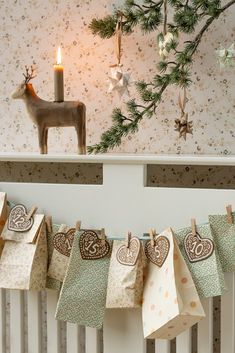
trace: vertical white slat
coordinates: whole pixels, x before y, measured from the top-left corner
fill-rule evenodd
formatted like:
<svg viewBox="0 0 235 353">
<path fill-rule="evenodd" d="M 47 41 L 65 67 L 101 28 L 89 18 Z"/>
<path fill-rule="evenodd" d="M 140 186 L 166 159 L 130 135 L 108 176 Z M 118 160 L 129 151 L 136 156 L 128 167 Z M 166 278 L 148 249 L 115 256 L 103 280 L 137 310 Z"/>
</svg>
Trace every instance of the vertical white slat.
<svg viewBox="0 0 235 353">
<path fill-rule="evenodd" d="M 10 293 L 10 349 L 11 353 L 24 353 L 24 292 L 19 290 L 11 290 Z"/>
<path fill-rule="evenodd" d="M 71 323 L 67 323 L 67 353 L 82 353 L 81 343 L 80 338 L 80 331 L 81 327 L 79 325 Z"/>
<path fill-rule="evenodd" d="M 58 299 L 58 295 L 57 291 L 51 290 L 47 290 L 47 338 L 48 336 L 47 343 L 47 353 L 60 353 L 60 348 L 61 344 L 60 339 L 60 321 L 56 320 L 55 317 L 55 313 Z"/>
<path fill-rule="evenodd" d="M 213 353 L 213 298 L 210 298 L 206 299 L 202 299 L 201 301 L 203 305 L 206 316 L 205 318 L 201 320 L 198 324 L 198 336 L 197 338 L 198 352 L 203 353 Z"/>
<path fill-rule="evenodd" d="M 0 353 L 5 353 L 6 351 L 6 293 L 5 289 L 0 289 Z"/>
<path fill-rule="evenodd" d="M 85 353 L 100 353 L 100 338 L 101 332 L 98 330 L 94 328 L 86 327 L 85 334 Z"/>
<path fill-rule="evenodd" d="M 28 353 L 41 353 L 41 349 L 42 343 L 41 345 L 42 334 L 41 329 L 42 331 L 41 312 L 41 296 L 39 292 L 35 291 L 30 291 L 26 294 L 28 294 Z"/>
<path fill-rule="evenodd" d="M 221 297 L 221 353 L 230 353 L 235 352 L 235 273 L 229 273 L 225 275 L 226 282 L 228 287 L 228 291 Z"/>
<path fill-rule="evenodd" d="M 104 323 L 104 331 L 103 335 L 104 339 L 104 353 L 128 353 L 132 352 L 145 353 L 146 351 L 146 342 L 143 337 L 142 314 L 140 309 L 107 309 L 106 311 Z"/>
<path fill-rule="evenodd" d="M 170 341 L 166 340 L 158 339 L 159 340 L 155 340 L 155 353 L 170 353 Z"/>
<path fill-rule="evenodd" d="M 178 336 L 177 335 L 176 342 L 176 353 L 191 353 L 191 329 L 188 330 L 182 333 Z"/>
</svg>

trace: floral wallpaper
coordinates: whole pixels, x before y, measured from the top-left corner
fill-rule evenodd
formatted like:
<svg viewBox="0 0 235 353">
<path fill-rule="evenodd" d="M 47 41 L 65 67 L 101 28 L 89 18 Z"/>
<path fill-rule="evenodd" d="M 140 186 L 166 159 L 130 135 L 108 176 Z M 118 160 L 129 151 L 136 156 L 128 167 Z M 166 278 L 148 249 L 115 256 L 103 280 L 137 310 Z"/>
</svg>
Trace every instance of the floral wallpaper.
<svg viewBox="0 0 235 353">
<path fill-rule="evenodd" d="M 40 97 L 47 100 L 54 100 L 53 67 L 57 46 L 61 45 L 65 76 L 65 100 L 82 100 L 87 105 L 87 145 L 97 143 L 102 132 L 110 126 L 112 109 L 117 106 L 122 106 L 128 97 L 124 97 L 120 100 L 117 95 L 108 93 L 108 78 L 110 65 L 116 63 L 115 43 L 113 38 L 105 41 L 93 36 L 88 27 L 92 17 L 101 17 L 111 12 L 114 5 L 118 6 L 122 1 L 118 0 L 51 0 L 47 1 L 37 0 L 0 0 L 0 75 L 1 79 L 0 92 L 0 152 L 38 152 L 37 130 L 29 118 L 22 101 L 12 100 L 11 93 L 23 79 L 24 66 L 33 64 L 37 71 L 37 77 L 33 80 L 33 84 Z M 178 104 L 178 89 L 173 87 L 166 92 L 154 118 L 141 122 L 138 133 L 126 138 L 120 147 L 113 152 L 134 153 L 155 153 L 213 154 L 220 155 L 235 154 L 235 123 L 234 114 L 235 98 L 234 94 L 235 80 L 234 69 L 220 70 L 214 51 L 221 46 L 227 48 L 234 42 L 235 28 L 234 22 L 235 6 L 215 21 L 206 34 L 197 52 L 192 70 L 192 84 L 189 90 L 187 109 L 189 116 L 194 122 L 194 135 L 188 137 L 185 143 L 174 130 L 174 119 L 180 115 Z M 135 98 L 136 94 L 134 82 L 142 78 L 149 79 L 153 76 L 159 56 L 155 32 L 144 36 L 137 28 L 134 34 L 123 38 L 123 70 L 131 76 L 130 96 Z M 49 153 L 75 153 L 77 144 L 75 131 L 71 128 L 58 129 L 54 128 L 49 131 Z M 208 181 L 209 175 L 214 186 L 214 179 L 227 183 L 222 170 L 214 177 L 214 170 L 196 171 L 191 167 L 184 182 L 191 183 Z M 172 175 L 163 167 L 157 169 L 153 165 L 149 169 L 149 185 L 153 186 L 160 183 L 172 183 Z M 17 167 L 18 176 L 31 181 L 31 173 L 36 174 L 39 180 L 45 177 L 39 166 L 32 165 L 30 170 Z M 214 300 L 215 317 L 214 340 L 214 351 L 219 353 L 219 300 Z M 68 165 L 66 171 L 70 181 L 75 179 L 84 182 L 90 167 L 74 171 Z M 10 338 L 9 331 L 9 295 L 7 291 L 7 349 L 9 353 Z M 91 178 L 92 182 L 100 182 L 101 167 L 96 165 Z M 62 324 L 61 352 L 65 352 L 65 328 Z M 42 352 L 46 351 L 46 329 L 44 324 L 42 332 L 43 341 Z M 42 294 L 42 317 L 46 320 L 45 294 Z M 2 176 L 11 175 L 12 165 L 2 171 Z M 176 168 L 172 172 L 177 174 L 177 181 L 181 180 L 182 172 Z M 148 352 L 154 352 L 154 342 L 148 341 Z M 171 352 L 175 352 L 174 341 Z"/>
<path fill-rule="evenodd" d="M 11 99 L 11 93 L 22 80 L 25 65 L 36 65 L 37 77 L 33 80 L 33 84 L 40 97 L 47 100 L 54 100 L 53 68 L 57 46 L 61 45 L 63 62 L 65 71 L 65 100 L 82 100 L 87 105 L 87 144 L 91 145 L 99 141 L 100 134 L 111 125 L 111 112 L 114 107 L 121 106 L 128 97 L 121 99 L 114 93 L 108 93 L 108 83 L 109 67 L 116 62 L 114 39 L 104 40 L 93 36 L 88 27 L 92 17 L 101 17 L 111 12 L 114 7 L 123 3 L 119 0 L 52 0 L 48 1 L 34 0 L 0 0 L 0 31 L 1 35 L 0 48 L 0 75 L 1 79 L 0 94 L 0 117 L 1 121 L 0 140 L 0 152 L 38 152 L 37 130 L 29 118 L 23 102 Z M 235 129 L 234 110 L 235 101 L 234 92 L 235 78 L 233 68 L 220 70 L 214 51 L 222 45 L 227 48 L 234 42 L 234 27 L 235 5 L 213 23 L 205 35 L 195 58 L 195 62 L 192 69 L 192 84 L 188 93 L 189 100 L 187 108 L 190 117 L 194 122 L 194 134 L 189 136 L 185 143 L 174 130 L 174 119 L 180 115 L 178 104 L 178 89 L 174 86 L 166 92 L 154 118 L 143 120 L 137 134 L 127 137 L 119 148 L 115 148 L 114 152 L 161 153 L 235 154 L 234 127 Z M 136 94 L 134 82 L 139 79 L 150 79 L 155 71 L 159 56 L 155 33 L 144 35 L 137 28 L 134 33 L 123 40 L 123 70 L 131 76 L 130 96 L 135 98 Z M 49 153 L 76 153 L 76 132 L 71 128 L 58 129 L 54 128 L 49 131 Z"/>
</svg>

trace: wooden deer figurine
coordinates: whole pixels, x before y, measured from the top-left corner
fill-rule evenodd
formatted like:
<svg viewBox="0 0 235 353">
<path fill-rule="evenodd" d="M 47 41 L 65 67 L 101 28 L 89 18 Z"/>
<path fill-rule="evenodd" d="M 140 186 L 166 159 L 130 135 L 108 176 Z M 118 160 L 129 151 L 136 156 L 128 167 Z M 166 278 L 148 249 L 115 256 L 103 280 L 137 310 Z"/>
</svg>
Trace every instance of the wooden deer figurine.
<svg viewBox="0 0 235 353">
<path fill-rule="evenodd" d="M 38 135 L 40 150 L 40 154 L 47 154 L 48 148 L 47 149 L 48 131 L 49 127 L 75 127 L 77 133 L 78 143 L 78 154 L 86 154 L 86 107 L 82 102 L 78 101 L 56 102 L 51 102 L 43 100 L 37 96 L 31 83 L 28 83 L 35 77 L 33 68 L 31 66 L 31 72 L 26 66 L 26 74 L 23 74 L 25 78 L 22 84 L 19 85 L 12 95 L 12 99 L 23 99 L 26 105 L 30 118 L 36 125 L 38 129 Z"/>
</svg>

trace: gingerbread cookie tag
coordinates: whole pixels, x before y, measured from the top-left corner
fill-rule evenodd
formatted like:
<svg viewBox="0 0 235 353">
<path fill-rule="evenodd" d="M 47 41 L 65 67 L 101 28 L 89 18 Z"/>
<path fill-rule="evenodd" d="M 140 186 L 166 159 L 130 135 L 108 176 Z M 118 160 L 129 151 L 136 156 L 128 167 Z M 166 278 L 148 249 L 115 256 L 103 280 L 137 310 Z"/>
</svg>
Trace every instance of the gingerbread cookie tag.
<svg viewBox="0 0 235 353">
<path fill-rule="evenodd" d="M 151 231 L 150 230 L 150 234 L 151 240 L 147 241 L 145 245 L 145 253 L 147 258 L 153 263 L 159 267 L 162 267 L 168 255 L 170 247 L 170 243 L 167 237 L 161 235 L 157 236 L 155 232 Z"/>
<path fill-rule="evenodd" d="M 60 253 L 65 256 L 69 257 L 71 252 L 72 247 L 75 233 L 76 229 L 75 228 L 71 228 L 66 232 L 59 232 L 54 235 L 53 240 L 53 244 L 55 249 Z"/>
<path fill-rule="evenodd" d="M 140 245 L 140 240 L 136 237 L 131 237 L 131 233 L 129 232 L 127 236 L 127 244 L 125 245 L 120 246 L 118 250 L 117 251 L 116 257 L 119 263 L 123 265 L 130 266 L 134 266 L 136 263 L 139 255 L 140 249 L 141 243 Z"/>
<path fill-rule="evenodd" d="M 34 221 L 33 215 L 35 212 L 37 208 L 35 207 L 34 206 L 28 214 L 26 207 L 23 204 L 19 204 L 14 206 L 11 210 L 8 218 L 8 222 L 7 224 L 8 230 L 16 232 L 25 232 L 31 229 L 33 225 Z"/>
<path fill-rule="evenodd" d="M 79 241 L 80 252 L 83 260 L 94 260 L 103 258 L 109 254 L 110 252 L 110 245 L 108 241 L 102 236 L 100 237 L 98 233 L 96 231 L 92 230 L 85 230 L 81 235 Z"/>
</svg>

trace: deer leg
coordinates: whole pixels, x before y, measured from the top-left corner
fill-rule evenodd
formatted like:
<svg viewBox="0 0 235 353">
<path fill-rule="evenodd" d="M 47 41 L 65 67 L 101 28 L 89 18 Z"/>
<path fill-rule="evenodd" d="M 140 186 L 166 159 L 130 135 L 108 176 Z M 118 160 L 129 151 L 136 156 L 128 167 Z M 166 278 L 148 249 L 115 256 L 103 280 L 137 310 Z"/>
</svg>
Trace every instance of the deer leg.
<svg viewBox="0 0 235 353">
<path fill-rule="evenodd" d="M 86 121 L 85 110 L 86 109 L 82 110 L 82 114 L 81 115 L 77 126 L 76 127 L 78 142 L 78 153 L 81 154 L 86 154 Z"/>
<path fill-rule="evenodd" d="M 82 122 L 77 126 L 74 128 L 76 128 L 78 143 L 78 154 L 86 154 L 86 149 L 84 135 L 85 133 L 84 128 Z"/>
<path fill-rule="evenodd" d="M 47 145 L 48 137 L 48 128 L 45 128 L 44 133 L 44 139 L 43 143 L 44 147 L 44 154 L 47 154 L 48 152 L 48 143 Z"/>
<path fill-rule="evenodd" d="M 80 135 L 80 129 L 79 125 L 76 125 L 75 127 L 77 135 L 78 145 L 78 154 L 82 154 L 81 144 Z"/>
<path fill-rule="evenodd" d="M 38 126 L 38 137 L 39 143 L 40 153 L 42 154 L 46 153 L 44 151 L 44 135 L 45 129 L 40 126 Z"/>
<path fill-rule="evenodd" d="M 82 138 L 82 144 L 83 154 L 86 154 L 86 109 L 84 108 L 83 112 L 82 127 L 82 135 L 81 140 Z"/>
</svg>

